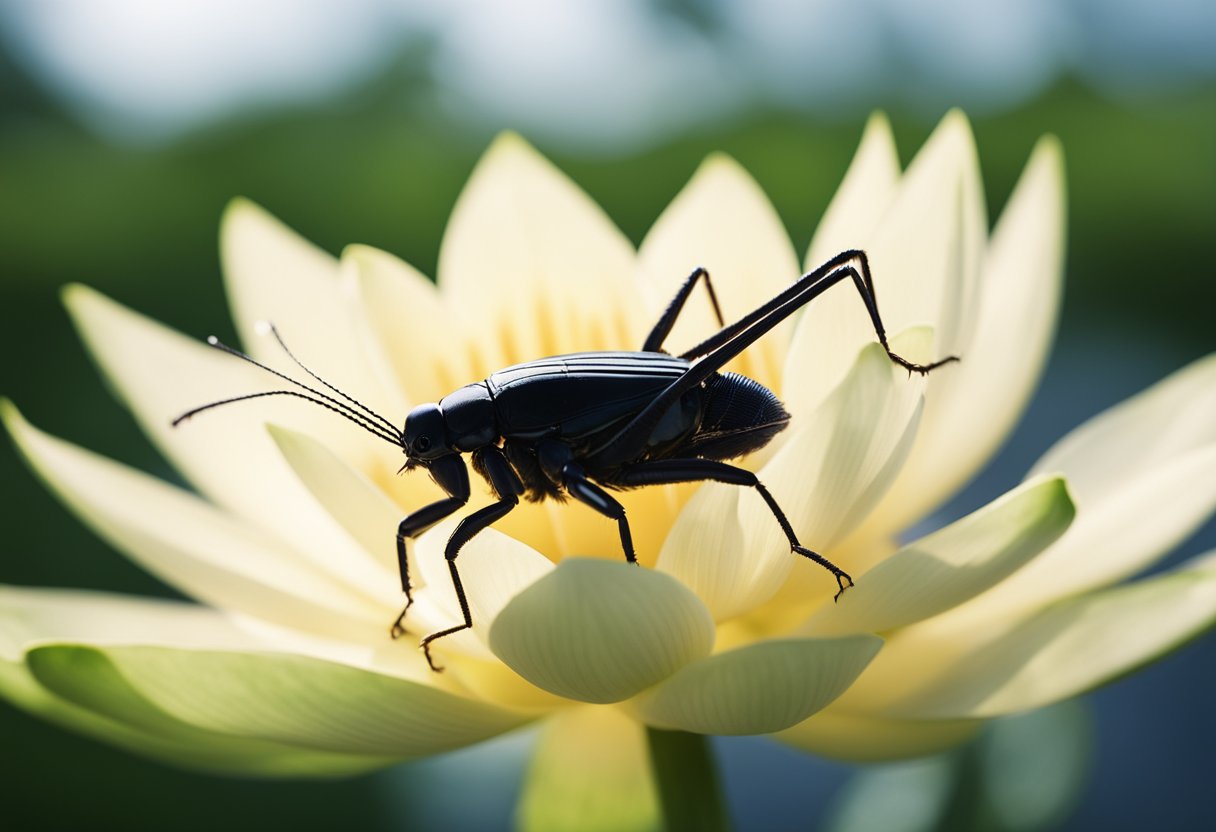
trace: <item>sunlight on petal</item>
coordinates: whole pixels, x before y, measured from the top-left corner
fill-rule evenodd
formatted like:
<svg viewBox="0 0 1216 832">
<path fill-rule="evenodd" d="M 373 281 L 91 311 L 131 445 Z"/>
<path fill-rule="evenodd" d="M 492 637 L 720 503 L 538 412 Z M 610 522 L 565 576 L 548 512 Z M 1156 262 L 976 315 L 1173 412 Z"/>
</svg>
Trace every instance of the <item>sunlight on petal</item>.
<svg viewBox="0 0 1216 832">
<path fill-rule="evenodd" d="M 43 433 L 29 425 L 10 403 L 2 408 L 4 422 L 29 464 L 81 519 L 148 570 L 201 600 L 304 629 L 358 638 L 366 634 L 377 609 L 376 601 L 316 568 L 283 543 L 228 516 L 189 493 Z"/>
<path fill-rule="evenodd" d="M 655 223 L 639 248 L 640 270 L 656 311 L 665 308 L 682 283 L 699 266 L 708 269 L 726 323 L 731 323 L 772 298 L 799 276 L 798 262 L 789 237 L 767 197 L 753 179 L 736 161 L 720 153 L 708 157 Z M 773 389 L 780 389 L 780 361 L 792 324 L 784 323 L 725 366 L 727 370 L 743 373 Z M 704 286 L 698 286 L 689 298 L 668 340 L 666 350 L 677 355 L 720 330 Z"/>
<path fill-rule="evenodd" d="M 152 321 L 83 286 L 71 286 L 64 290 L 64 301 L 82 337 L 107 378 L 133 412 L 142 429 L 171 462 L 210 500 L 290 543 L 322 569 L 329 569 L 338 581 L 358 580 L 371 592 L 380 581 L 378 568 L 323 511 L 287 464 L 263 425 L 269 421 L 315 436 L 350 464 L 383 457 L 385 444 L 323 409 L 293 399 L 248 401 L 210 411 L 173 428 L 169 422 L 190 408 L 244 394 L 280 388 L 284 385 L 256 369 Z"/>
<path fill-rule="evenodd" d="M 526 721 L 517 714 L 429 686 L 356 668 L 300 656 L 136 646 L 99 647 L 60 645 L 38 648 L 29 657 L 37 675 L 40 663 L 92 663 L 103 657 L 129 686 L 171 717 L 204 730 L 291 744 L 320 751 L 411 758 L 450 750 L 494 736 Z"/>
<path fill-rule="evenodd" d="M 1060 602 L 1010 628 L 1003 628 L 969 649 L 950 671 L 935 677 L 930 683 L 892 706 L 892 714 L 934 718 L 989 717 L 1035 708 L 1079 694 L 1126 673 L 1186 643 L 1216 624 L 1216 572 L 1204 569 L 1183 570 Z"/>
<path fill-rule="evenodd" d="M 923 424 L 905 469 L 875 514 L 885 528 L 895 530 L 923 515 L 971 478 L 998 448 L 1020 418 L 1042 374 L 1054 334 L 1062 292 L 1065 230 L 1064 173 L 1060 143 L 1049 136 L 1038 143 L 994 230 L 981 275 L 979 307 L 973 337 L 953 349 L 962 360 L 932 375 Z"/>
<path fill-rule="evenodd" d="M 874 337 L 872 325 L 855 290 L 849 285 L 835 287 L 813 301 L 797 321 L 786 358 L 782 398 L 793 414 L 810 413 L 847 374 L 858 349 Z M 882 115 L 875 115 L 868 121 L 858 149 L 843 180 L 818 226 L 804 262 L 804 270 L 809 272 L 840 252 L 865 247 L 895 194 L 901 173 L 894 141 L 888 120 Z"/>
<path fill-rule="evenodd" d="M 389 412 L 398 401 L 384 392 L 362 348 L 364 342 L 356 327 L 353 290 L 341 281 L 337 260 L 291 230 L 260 207 L 245 199 L 234 199 L 229 205 L 221 221 L 221 254 L 225 286 L 240 339 L 250 354 L 266 363 L 286 366 L 280 347 L 261 332 L 261 322 L 273 323 L 296 355 L 318 373 L 379 412 Z"/>
<path fill-rule="evenodd" d="M 546 356 L 583 350 L 627 348 L 642 338 L 634 323 L 637 314 L 625 301 L 633 295 L 635 258 L 632 246 L 601 209 L 568 178 L 517 135 L 505 132 L 487 149 L 454 207 L 439 257 L 439 286 L 453 306 L 468 316 L 470 335 L 478 346 L 480 365 L 473 368 L 481 376 L 501 367 Z"/>
<path fill-rule="evenodd" d="M 342 252 L 342 267 L 355 283 L 359 310 L 362 315 L 367 336 L 386 365 L 394 384 L 411 404 L 436 401 L 461 386 L 476 380 L 471 351 L 466 342 L 464 316 L 449 307 L 436 285 L 407 263 L 388 253 L 368 246 L 351 245 Z M 405 419 L 403 410 L 396 418 Z"/>
</svg>

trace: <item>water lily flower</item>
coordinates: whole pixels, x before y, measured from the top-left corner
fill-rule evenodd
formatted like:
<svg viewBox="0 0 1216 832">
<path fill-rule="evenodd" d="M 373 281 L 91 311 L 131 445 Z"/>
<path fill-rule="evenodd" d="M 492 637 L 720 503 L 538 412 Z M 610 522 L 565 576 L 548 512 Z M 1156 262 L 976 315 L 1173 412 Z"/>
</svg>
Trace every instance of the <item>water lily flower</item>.
<svg viewBox="0 0 1216 832">
<path fill-rule="evenodd" d="M 904 532 L 965 484 L 1003 442 L 1034 389 L 1048 354 L 1060 298 L 1064 222 L 1061 150 L 1051 137 L 1041 140 L 990 236 L 972 134 L 962 114 L 950 113 L 903 172 L 886 119 L 875 116 L 802 264 L 766 196 L 736 161 L 711 155 L 635 250 L 592 200 L 515 135 L 502 135 L 483 157 L 457 204 L 442 244 L 437 285 L 391 254 L 356 244 L 333 259 L 245 200 L 232 203 L 222 222 L 225 283 L 241 340 L 258 360 L 287 370 L 292 365 L 256 323 L 270 319 L 305 364 L 378 412 L 398 416 L 506 365 L 570 351 L 636 348 L 681 280 L 698 264 L 710 269 L 727 319 L 737 318 L 840 249 L 866 248 L 893 348 L 913 360 L 963 356 L 923 379 L 889 362 L 851 285 L 836 287 L 738 357 L 730 366 L 775 390 L 793 415 L 790 428 L 746 461 L 775 495 L 802 540 L 850 572 L 857 583 L 834 604 L 835 580 L 796 555 L 754 491 L 720 484 L 640 489 L 623 494 L 643 569 L 624 564 L 614 523 L 577 504 L 526 504 L 464 547 L 459 558 L 475 626 L 433 645 L 447 672 L 431 672 L 416 639 L 461 620 L 441 551 L 455 518 L 420 536 L 413 550 L 418 597 L 401 640 L 387 634 L 402 603 L 393 538 L 399 518 L 439 495 L 425 476 L 398 475 L 401 455 L 325 410 L 280 397 L 225 406 L 173 429 L 172 417 L 203 403 L 272 388 L 274 378 L 78 285 L 64 291 L 67 308 L 106 377 L 151 439 L 195 490 L 187 491 L 41 432 L 5 401 L 2 419 L 28 463 L 75 514 L 138 563 L 198 602 L 147 600 L 74 590 L 0 589 L 0 692 L 23 709 L 121 747 L 197 769 L 270 776 L 338 776 L 466 746 L 540 719 L 546 721 L 520 810 L 526 826 L 568 811 L 602 811 L 623 829 L 654 815 L 657 799 L 646 750 L 648 733 L 771 734 L 798 748 L 844 760 L 886 760 L 929 753 L 967 740 L 986 719 L 1069 698 L 1130 671 L 1202 632 L 1216 620 L 1216 554 L 1125 584 L 1199 526 L 1216 508 L 1216 356 L 1199 361 L 1063 437 L 1009 493 L 970 515 L 910 542 Z M 668 342 L 675 352 L 717 329 L 707 299 L 695 294 Z"/>
</svg>

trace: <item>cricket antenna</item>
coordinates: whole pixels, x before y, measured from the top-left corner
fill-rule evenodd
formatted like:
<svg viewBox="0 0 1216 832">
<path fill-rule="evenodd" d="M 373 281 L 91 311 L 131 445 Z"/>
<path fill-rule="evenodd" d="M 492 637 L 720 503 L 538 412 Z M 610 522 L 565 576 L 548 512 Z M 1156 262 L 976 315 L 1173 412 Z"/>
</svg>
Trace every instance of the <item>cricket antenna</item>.
<svg viewBox="0 0 1216 832">
<path fill-rule="evenodd" d="M 170 424 L 175 427 L 199 413 L 233 403 L 272 396 L 291 396 L 302 399 L 331 411 L 352 422 L 371 434 L 396 446 L 405 448 L 399 431 L 393 423 L 326 381 L 300 362 L 288 348 L 275 327 L 267 322 L 260 322 L 257 326 L 260 334 L 271 333 L 280 346 L 293 362 L 323 386 L 341 397 L 342 401 L 264 364 L 245 353 L 227 345 L 214 336 L 207 337 L 207 343 L 214 348 L 241 359 L 306 392 L 301 393 L 294 390 L 277 390 L 252 393 L 216 401 L 191 409 L 175 418 Z"/>
</svg>

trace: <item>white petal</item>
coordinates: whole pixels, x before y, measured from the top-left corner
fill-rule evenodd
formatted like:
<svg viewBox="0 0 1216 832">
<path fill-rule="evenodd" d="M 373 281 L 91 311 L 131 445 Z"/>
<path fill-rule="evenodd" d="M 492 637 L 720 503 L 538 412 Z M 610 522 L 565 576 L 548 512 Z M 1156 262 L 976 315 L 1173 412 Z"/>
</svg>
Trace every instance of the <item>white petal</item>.
<svg viewBox="0 0 1216 832">
<path fill-rule="evenodd" d="M 831 545 L 863 519 L 898 469 L 912 437 L 919 412 L 921 383 L 893 365 L 877 343 L 862 351 L 845 383 L 812 415 L 791 427 L 791 435 L 758 476 L 770 490 L 804 545 L 831 557 Z M 789 574 L 795 558 L 778 523 L 758 493 L 736 486 L 712 484 L 702 487 L 681 513 L 660 556 L 659 568 L 674 575 L 700 595 L 718 621 L 740 614 L 772 597 Z M 912 351 L 931 338 L 926 331 L 903 334 L 894 342 Z M 835 593 L 836 584 L 827 572 L 822 573 L 821 598 Z"/>
<path fill-rule="evenodd" d="M 1032 473 L 1059 471 L 1067 475 L 1082 507 L 1121 487 L 1128 478 L 1179 456 L 1187 451 L 1216 443 L 1216 353 L 1194 362 L 1134 397 L 1091 419 L 1062 439 L 1037 462 Z"/>
<path fill-rule="evenodd" d="M 872 234 L 895 194 L 901 174 L 897 152 L 889 121 L 883 113 L 875 113 L 868 121 L 858 148 L 846 174 L 817 227 L 805 260 L 805 269 L 810 270 L 839 252 L 858 247 Z"/>
<path fill-rule="evenodd" d="M 698 265 L 708 270 L 726 322 L 731 323 L 773 297 L 799 276 L 797 258 L 780 219 L 759 186 L 737 162 L 719 153 L 708 158 L 651 228 L 639 250 L 640 269 L 655 311 L 664 309 L 682 283 Z M 780 360 L 791 325 L 787 323 L 765 336 L 726 367 L 779 390 Z M 698 287 L 686 304 L 664 348 L 676 355 L 720 330 L 704 287 Z"/>
<path fill-rule="evenodd" d="M 99 644 L 168 644 L 233 648 L 250 646 L 250 636 L 232 626 L 221 614 L 197 605 L 79 591 L 0 587 L 0 694 L 28 712 L 94 738 L 171 764 L 231 775 L 272 776 L 317 776 L 348 775 L 391 763 L 389 759 L 334 754 L 203 731 L 173 720 L 138 696 L 108 668 L 74 666 L 82 675 L 73 691 L 84 695 L 65 698 L 43 686 L 25 664 L 24 648 L 34 644 L 65 639 L 86 639 Z"/>
<path fill-rule="evenodd" d="M 368 354 L 379 353 L 395 386 L 403 391 L 411 403 L 432 402 L 476 379 L 472 352 L 467 342 L 464 316 L 451 309 L 433 283 L 410 265 L 390 254 L 368 246 L 353 245 L 343 251 L 342 264 L 357 286 L 358 309 L 363 315 L 369 341 Z"/>
<path fill-rule="evenodd" d="M 348 462 L 382 458 L 386 447 L 353 425 L 320 408 L 288 398 L 243 402 L 202 414 L 173 429 L 169 421 L 193 407 L 247 393 L 275 389 L 274 379 L 234 358 L 185 337 L 80 285 L 67 288 L 63 298 L 82 336 L 110 382 L 133 411 L 142 429 L 178 469 L 206 496 L 248 522 L 286 540 L 338 583 L 356 583 L 372 594 L 381 591 L 382 571 L 327 514 L 300 482 L 263 426 L 268 420 L 317 437 Z"/>
<path fill-rule="evenodd" d="M 467 315 L 480 355 L 478 374 L 483 376 L 500 367 L 545 356 L 582 350 L 633 348 L 635 311 L 627 307 L 634 290 L 634 254 L 628 240 L 578 187 L 515 134 L 503 133 L 480 160 L 453 211 L 439 257 L 439 286 L 454 308 Z"/>
<path fill-rule="evenodd" d="M 131 688 L 173 718 L 205 730 L 343 754 L 361 754 L 402 759 L 429 755 L 477 742 L 521 724 L 526 719 L 496 707 L 449 693 L 440 688 L 353 667 L 296 655 L 173 649 L 164 647 L 59 645 L 39 648 L 28 657 L 35 674 L 53 685 L 86 687 L 90 670 L 103 660 L 109 662 Z M 81 666 L 80 673 L 71 673 L 73 666 Z"/>
<path fill-rule="evenodd" d="M 333 579 L 275 539 L 227 515 L 185 491 L 35 430 L 9 403 L 3 409 L 4 422 L 31 466 L 80 518 L 147 569 L 202 601 L 302 629 L 352 638 L 363 638 L 385 613 L 375 602 Z"/>
<path fill-rule="evenodd" d="M 240 339 L 252 355 L 267 363 L 282 365 L 284 356 L 274 340 L 261 331 L 263 322 L 273 323 L 294 353 L 316 372 L 382 413 L 399 403 L 384 392 L 362 348 L 364 342 L 355 325 L 353 288 L 341 281 L 337 261 L 248 200 L 236 199 L 229 204 L 221 223 L 221 254 L 225 285 Z"/>
<path fill-rule="evenodd" d="M 953 718 L 995 716 L 1039 707 L 1095 688 L 1165 654 L 1216 624 L 1216 572 L 1204 569 L 1190 569 L 1058 602 L 1020 623 L 955 635 L 966 643 L 966 650 L 944 671 L 890 704 L 892 715 L 928 718 Z M 920 645 L 909 644 L 901 651 L 933 649 L 922 640 Z"/>
<path fill-rule="evenodd" d="M 1005 582 L 954 613 L 966 620 L 980 620 L 1041 606 L 1053 600 L 1115 582 L 1146 568 L 1192 534 L 1216 508 L 1216 355 L 1192 364 L 1137 396 L 1099 415 L 1065 437 L 1036 464 L 1032 473 L 1060 471 L 1066 475 L 1077 502 L 1079 517 L 1067 534 L 1039 558 Z"/>
<path fill-rule="evenodd" d="M 1020 418 L 1043 371 L 1055 329 L 1062 291 L 1065 222 L 1063 165 L 1059 142 L 1050 137 L 1040 140 L 997 225 L 984 261 L 978 315 L 971 339 L 954 348 L 962 360 L 932 374 L 922 428 L 903 472 L 876 512 L 876 520 L 888 529 L 897 529 L 923 515 L 972 477 L 1003 441 Z"/>
<path fill-rule="evenodd" d="M 561 832 L 578 829 L 582 832 L 614 832 L 618 830 L 660 829 L 662 823 L 644 727 L 610 707 L 589 706 L 564 709 L 546 723 L 531 763 L 516 815 L 518 826 L 530 832 Z"/>
<path fill-rule="evenodd" d="M 977 158 L 969 125 L 962 114 L 954 110 L 945 117 L 902 177 L 888 209 L 873 232 L 848 247 L 865 249 L 869 255 L 878 306 L 887 332 L 898 332 L 913 326 L 931 326 L 936 334 L 935 358 L 957 353 L 969 341 L 977 297 L 976 287 L 986 227 Z M 799 332 L 787 358 L 782 393 L 795 412 L 809 412 L 843 378 L 856 351 L 875 339 L 874 328 L 852 283 L 838 285 L 811 304 L 799 324 Z M 804 387 L 803 379 L 815 379 Z"/>
<path fill-rule="evenodd" d="M 1055 541 L 1067 529 L 1075 513 L 1063 478 L 1050 478 L 1033 481 L 939 531 L 907 545 L 863 575 L 837 604 L 824 606 L 800 631 L 807 634 L 832 635 L 859 632 L 884 632 L 937 615 L 1000 582 Z"/>
<path fill-rule="evenodd" d="M 797 321 L 786 358 L 782 398 L 794 414 L 810 413 L 846 374 L 857 350 L 875 336 L 860 300 L 851 286 L 833 288 L 812 302 Z M 895 194 L 900 176 L 899 161 L 889 123 L 885 116 L 876 113 L 868 122 L 859 147 L 842 182 L 818 226 L 804 263 L 804 269 L 809 272 L 843 250 L 865 248 Z"/>
<path fill-rule="evenodd" d="M 221 612 L 191 603 L 113 595 L 99 592 L 19 587 L 0 585 L 0 658 L 18 662 L 28 646 L 41 642 L 85 639 L 98 644 L 125 644 L 135 643 L 218 648 L 247 647 L 254 641 L 250 635 L 236 627 Z"/>
<path fill-rule="evenodd" d="M 1216 443 L 1127 479 L 1119 490 L 1081 507 L 1077 519 L 1067 533 L 1025 568 L 956 611 L 960 622 L 1008 615 L 1042 606 L 1055 600 L 1119 581 L 1144 569 L 1174 549 L 1202 525 L 1216 508 Z"/>
<path fill-rule="evenodd" d="M 495 654 L 522 677 L 553 693 L 586 702 L 605 703 L 623 700 L 667 677 L 685 664 L 709 653 L 714 633 L 711 617 L 695 596 L 669 575 L 631 565 L 600 560 L 575 558 L 562 561 L 555 570 L 515 597 L 498 616 L 491 629 L 490 644 Z"/>
<path fill-rule="evenodd" d="M 873 715 L 852 715 L 832 706 L 803 722 L 776 735 L 777 739 L 799 748 L 828 758 L 850 762 L 874 762 L 913 758 L 935 753 L 957 746 L 970 739 L 983 724 L 981 720 L 907 720 L 880 718 Z"/>
<path fill-rule="evenodd" d="M 666 680 L 635 698 L 629 705 L 639 718 L 658 727 L 710 734 L 729 735 L 768 733 L 788 728 L 828 705 L 853 682 L 881 647 L 881 640 L 868 634 L 835 639 L 785 639 L 760 642 L 690 663 Z"/>
</svg>

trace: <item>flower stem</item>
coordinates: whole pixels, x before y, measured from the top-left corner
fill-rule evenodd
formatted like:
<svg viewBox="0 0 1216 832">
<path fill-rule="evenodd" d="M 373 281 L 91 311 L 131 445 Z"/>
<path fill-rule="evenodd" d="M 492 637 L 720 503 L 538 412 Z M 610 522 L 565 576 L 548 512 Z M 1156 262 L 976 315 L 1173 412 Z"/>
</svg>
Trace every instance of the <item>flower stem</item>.
<svg viewBox="0 0 1216 832">
<path fill-rule="evenodd" d="M 709 737 L 680 731 L 669 731 L 647 728 L 648 746 L 665 828 L 669 832 L 692 830 L 708 832 L 729 832 L 729 823 L 725 805 L 721 795 Z"/>
</svg>

